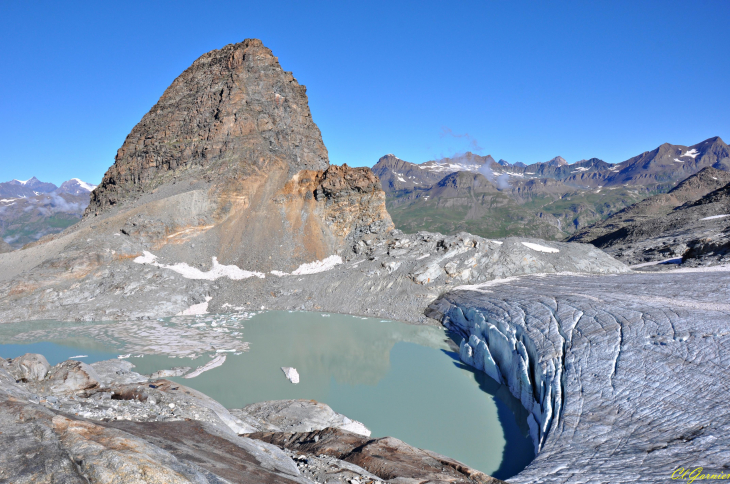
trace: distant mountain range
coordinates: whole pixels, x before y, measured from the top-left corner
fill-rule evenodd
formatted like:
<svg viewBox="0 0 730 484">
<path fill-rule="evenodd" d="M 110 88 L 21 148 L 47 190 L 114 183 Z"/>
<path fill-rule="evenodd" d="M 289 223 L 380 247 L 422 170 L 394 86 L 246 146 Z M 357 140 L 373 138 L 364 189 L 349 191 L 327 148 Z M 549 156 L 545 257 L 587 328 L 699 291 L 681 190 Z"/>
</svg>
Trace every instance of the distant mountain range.
<svg viewBox="0 0 730 484">
<path fill-rule="evenodd" d="M 405 231 L 430 230 L 452 233 L 464 230 L 487 237 L 501 237 L 515 235 L 562 239 L 651 195 L 666 192 L 688 177 L 707 167 L 730 171 L 730 149 L 718 136 L 691 146 L 665 144 L 615 165 L 596 158 L 570 163 L 559 156 L 545 162 L 528 165 L 501 160 L 497 163 L 491 155 L 481 156 L 469 153 L 457 157 L 431 161 L 421 164 L 410 163 L 390 154 L 383 157 L 373 167 L 387 196 L 387 207 L 397 227 Z"/>
<path fill-rule="evenodd" d="M 0 253 L 19 248 L 46 235 L 60 232 L 79 221 L 89 203 L 89 194 L 97 187 L 76 178 L 63 182 L 59 188 L 53 183 L 43 182 L 34 177 L 24 181 L 16 180 L 0 183 L 0 241 Z"/>
<path fill-rule="evenodd" d="M 603 249 L 629 265 L 642 264 L 673 259 L 675 263 L 683 262 L 695 265 L 730 261 L 730 172 L 707 167 L 683 181 L 667 193 L 658 194 L 626 208 L 604 220 L 575 233 L 568 241 L 590 243 Z"/>
</svg>

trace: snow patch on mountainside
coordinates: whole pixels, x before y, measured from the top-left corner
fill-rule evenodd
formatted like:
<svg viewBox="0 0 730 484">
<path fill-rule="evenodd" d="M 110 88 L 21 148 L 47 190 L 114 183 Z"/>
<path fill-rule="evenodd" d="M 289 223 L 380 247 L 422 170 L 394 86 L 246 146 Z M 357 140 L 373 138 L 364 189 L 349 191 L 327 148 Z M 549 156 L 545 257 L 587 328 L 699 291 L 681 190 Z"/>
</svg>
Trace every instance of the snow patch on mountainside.
<svg viewBox="0 0 730 484">
<path fill-rule="evenodd" d="M 554 248 L 528 242 L 521 242 L 524 246 L 536 251 L 548 253 L 558 253 L 559 249 Z"/>
<path fill-rule="evenodd" d="M 336 255 L 332 255 L 320 261 L 316 261 L 300 265 L 292 274 L 293 275 L 313 274 L 330 270 L 343 262 L 341 257 Z"/>
<path fill-rule="evenodd" d="M 225 265 L 219 264 L 216 257 L 212 257 L 212 267 L 210 271 L 202 271 L 185 263 L 178 263 L 171 265 L 162 264 L 157 262 L 157 256 L 147 251 L 143 251 L 143 255 L 134 259 L 134 263 L 152 265 L 156 267 L 167 269 L 181 274 L 184 278 L 196 280 L 215 280 L 222 277 L 227 277 L 232 280 L 241 280 L 256 276 L 262 279 L 266 277 L 263 273 L 244 270 L 235 265 Z"/>
<path fill-rule="evenodd" d="M 92 191 L 98 186 L 96 185 L 92 185 L 81 180 L 77 178 L 72 178 L 71 181 L 75 181 L 80 187 L 85 189 L 91 192 Z"/>
</svg>

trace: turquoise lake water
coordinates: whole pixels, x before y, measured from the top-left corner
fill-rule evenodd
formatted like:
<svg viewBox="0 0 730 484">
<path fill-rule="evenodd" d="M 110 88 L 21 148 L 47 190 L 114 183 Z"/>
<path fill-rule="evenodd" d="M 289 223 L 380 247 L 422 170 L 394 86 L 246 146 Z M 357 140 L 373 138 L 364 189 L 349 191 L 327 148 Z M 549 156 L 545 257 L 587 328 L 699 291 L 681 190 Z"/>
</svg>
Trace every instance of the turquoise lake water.
<svg viewBox="0 0 730 484">
<path fill-rule="evenodd" d="M 527 435 L 526 412 L 506 388 L 485 375 L 462 364 L 446 332 L 438 328 L 334 314 L 270 311 L 251 315 L 243 319 L 222 315 L 191 318 L 170 318 L 163 321 L 126 323 L 126 332 L 114 331 L 119 323 L 64 323 L 52 321 L 5 324 L 0 326 L 0 356 L 8 358 L 31 352 L 43 354 L 52 365 L 75 356 L 88 363 L 116 357 L 132 349 L 154 347 L 144 340 L 146 334 L 155 334 L 147 325 L 156 324 L 156 333 L 182 328 L 219 331 L 229 322 L 227 332 L 249 343 L 249 349 L 238 354 L 228 353 L 225 364 L 191 379 L 177 378 L 171 379 L 204 392 L 230 409 L 265 400 L 304 398 L 325 402 L 336 411 L 365 424 L 372 432 L 373 437 L 394 436 L 412 445 L 447 455 L 495 477 L 506 479 L 523 469 L 534 457 L 533 444 Z M 195 359 L 170 357 L 164 354 L 134 354 L 128 359 L 137 366 L 134 370 L 144 374 L 175 366 L 202 366 L 214 353 L 206 353 Z M 280 370 L 284 366 L 296 367 L 300 376 L 300 384 L 291 384 Z"/>
</svg>

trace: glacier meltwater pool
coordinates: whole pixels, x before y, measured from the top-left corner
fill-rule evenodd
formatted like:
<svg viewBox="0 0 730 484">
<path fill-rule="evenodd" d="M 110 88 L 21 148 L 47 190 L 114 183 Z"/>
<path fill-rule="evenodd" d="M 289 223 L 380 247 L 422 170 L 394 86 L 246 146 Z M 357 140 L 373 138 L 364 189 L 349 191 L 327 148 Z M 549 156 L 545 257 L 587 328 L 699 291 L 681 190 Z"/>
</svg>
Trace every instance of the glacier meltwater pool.
<svg viewBox="0 0 730 484">
<path fill-rule="evenodd" d="M 495 477 L 508 478 L 523 469 L 534 457 L 533 443 L 527 435 L 526 412 L 508 390 L 483 374 L 462 365 L 444 329 L 342 315 L 301 312 L 268 311 L 167 318 L 163 320 L 92 323 L 40 321 L 0 325 L 0 356 L 8 358 L 31 352 L 44 354 L 52 365 L 73 357 L 88 363 L 123 356 L 136 365 L 135 371 L 145 374 L 176 366 L 202 367 L 215 354 L 226 354 L 226 363 L 191 379 L 177 378 L 170 379 L 204 392 L 230 409 L 265 400 L 302 398 L 325 402 L 336 411 L 365 424 L 372 432 L 372 437 L 394 436 L 412 445 L 447 455 Z M 289 383 L 280 367 L 295 367 L 300 375 L 300 384 Z"/>
</svg>

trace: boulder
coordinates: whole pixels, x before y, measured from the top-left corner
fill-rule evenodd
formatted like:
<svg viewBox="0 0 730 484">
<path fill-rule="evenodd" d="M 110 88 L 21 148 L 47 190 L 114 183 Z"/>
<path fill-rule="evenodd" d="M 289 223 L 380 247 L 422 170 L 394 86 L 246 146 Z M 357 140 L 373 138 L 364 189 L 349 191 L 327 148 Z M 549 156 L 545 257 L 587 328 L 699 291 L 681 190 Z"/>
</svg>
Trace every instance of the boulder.
<svg viewBox="0 0 730 484">
<path fill-rule="evenodd" d="M 12 360 L 11 365 L 11 370 L 18 380 L 19 379 L 30 381 L 39 381 L 44 379 L 50 370 L 51 366 L 43 355 L 30 353 L 26 353 L 26 354 Z"/>
<path fill-rule="evenodd" d="M 74 393 L 94 389 L 99 387 L 101 378 L 94 368 L 87 364 L 79 361 L 68 360 L 57 365 L 51 369 L 48 376 L 47 387 L 51 393 Z"/>
<path fill-rule="evenodd" d="M 370 436 L 371 432 L 361 423 L 336 412 L 326 404 L 310 400 L 297 399 L 299 400 L 280 400 L 260 402 L 249 405 L 241 409 L 231 409 L 230 413 L 253 427 L 258 431 L 295 432 L 309 432 L 315 430 L 321 430 L 329 427 L 343 429 L 364 436 Z"/>
</svg>

